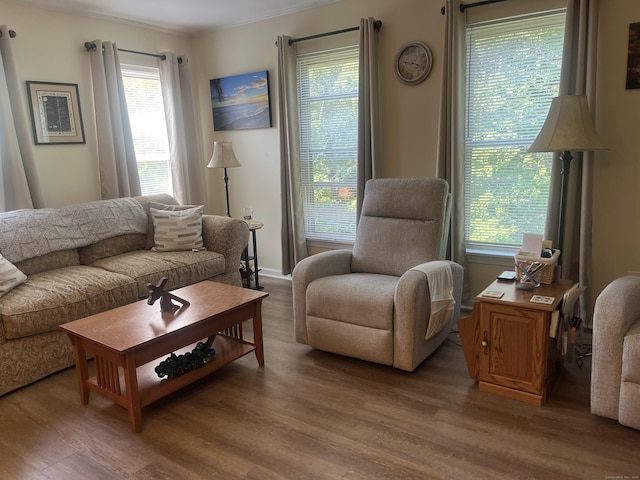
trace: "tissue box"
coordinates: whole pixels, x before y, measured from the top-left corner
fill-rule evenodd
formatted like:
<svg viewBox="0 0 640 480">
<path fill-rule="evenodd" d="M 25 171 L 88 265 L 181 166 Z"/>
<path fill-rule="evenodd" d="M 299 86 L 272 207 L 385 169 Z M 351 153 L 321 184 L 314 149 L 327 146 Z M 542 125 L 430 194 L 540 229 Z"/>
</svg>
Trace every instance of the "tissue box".
<svg viewBox="0 0 640 480">
<path fill-rule="evenodd" d="M 558 260 L 560 255 L 560 250 L 556 249 L 551 258 L 545 258 L 538 256 L 526 255 L 519 252 L 515 255 L 515 270 L 519 280 L 523 272 L 518 265 L 520 264 L 527 268 L 533 263 L 537 262 L 546 265 L 532 276 L 539 282 L 545 284 L 552 284 L 554 279 L 555 268 L 558 264 Z"/>
</svg>

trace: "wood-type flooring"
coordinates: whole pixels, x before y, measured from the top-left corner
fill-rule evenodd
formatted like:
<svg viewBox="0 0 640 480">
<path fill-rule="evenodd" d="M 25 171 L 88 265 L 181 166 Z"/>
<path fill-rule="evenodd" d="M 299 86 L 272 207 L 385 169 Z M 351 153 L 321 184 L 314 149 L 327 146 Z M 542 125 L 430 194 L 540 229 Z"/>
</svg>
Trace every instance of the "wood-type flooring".
<svg viewBox="0 0 640 480">
<path fill-rule="evenodd" d="M 263 301 L 265 366 L 260 369 L 252 353 L 204 379 L 143 409 L 141 434 L 131 433 L 126 410 L 93 393 L 87 406 L 80 405 L 74 368 L 68 369 L 26 387 L 0 397 L 0 479 L 253 479 L 257 480 L 304 479 L 354 480 L 359 479 L 640 479 L 640 432 L 620 425 L 615 421 L 594 416 L 589 413 L 589 358 L 581 369 L 574 364 L 566 365 L 545 406 L 537 407 L 480 391 L 467 374 L 459 337 L 455 334 L 413 373 L 318 351 L 294 342 L 291 285 L 288 280 L 260 277 L 270 296 Z"/>
</svg>

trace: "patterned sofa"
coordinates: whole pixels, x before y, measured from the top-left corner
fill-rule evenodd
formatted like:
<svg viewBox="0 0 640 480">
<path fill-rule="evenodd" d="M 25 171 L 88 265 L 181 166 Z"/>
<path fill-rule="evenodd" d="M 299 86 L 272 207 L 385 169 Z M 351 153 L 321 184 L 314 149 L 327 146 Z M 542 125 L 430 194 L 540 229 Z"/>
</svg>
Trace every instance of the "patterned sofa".
<svg viewBox="0 0 640 480">
<path fill-rule="evenodd" d="M 212 215 L 201 215 L 201 209 L 193 209 L 201 220 L 203 249 L 159 248 L 157 227 L 154 247 L 154 225 L 151 212 L 157 221 L 163 210 L 174 212 L 187 211 L 187 206 L 179 206 L 173 197 L 166 195 L 150 196 L 92 202 L 56 209 L 22 210 L 0 213 L 0 260 L 27 280 L 8 291 L 0 291 L 0 396 L 74 364 L 70 341 L 59 328 L 60 324 L 146 298 L 149 283 L 156 284 L 161 277 L 168 277 L 166 288 L 175 289 L 207 279 L 242 286 L 239 270 L 241 253 L 248 243 L 249 231 L 244 220 Z"/>
</svg>

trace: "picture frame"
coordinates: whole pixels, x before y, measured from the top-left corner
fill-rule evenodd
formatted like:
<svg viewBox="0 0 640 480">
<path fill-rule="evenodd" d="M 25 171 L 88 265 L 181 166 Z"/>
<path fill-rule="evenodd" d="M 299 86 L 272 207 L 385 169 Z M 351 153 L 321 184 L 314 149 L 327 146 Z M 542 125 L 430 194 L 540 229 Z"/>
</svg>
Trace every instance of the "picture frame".
<svg viewBox="0 0 640 480">
<path fill-rule="evenodd" d="M 85 144 L 85 138 L 77 84 L 34 81 L 26 81 L 34 136 L 35 145 Z"/>
<path fill-rule="evenodd" d="M 266 128 L 272 127 L 272 122 L 269 89 L 269 70 L 264 70 L 239 75 L 210 79 L 210 93 L 211 97 L 214 131 Z"/>
<path fill-rule="evenodd" d="M 638 22 L 629 24 L 628 41 L 627 61 L 626 82 L 626 89 L 636 89 L 640 88 L 640 22 Z"/>
</svg>

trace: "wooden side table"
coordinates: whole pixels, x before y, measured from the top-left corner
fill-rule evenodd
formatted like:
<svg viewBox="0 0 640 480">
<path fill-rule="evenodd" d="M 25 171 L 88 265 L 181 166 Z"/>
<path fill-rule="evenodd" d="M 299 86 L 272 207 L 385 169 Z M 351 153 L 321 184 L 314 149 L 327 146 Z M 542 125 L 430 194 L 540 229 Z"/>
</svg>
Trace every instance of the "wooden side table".
<svg viewBox="0 0 640 480">
<path fill-rule="evenodd" d="M 543 285 L 530 291 L 516 289 L 516 283 L 494 282 L 475 298 L 472 315 L 457 321 L 470 378 L 477 379 L 480 390 L 489 392 L 541 406 L 546 402 L 548 392 L 557 372 L 553 365 L 560 359 L 555 340 L 549 336 L 552 312 L 560 307 L 565 292 L 575 283 L 570 280 L 561 280 L 549 285 Z M 547 304 L 530 302 L 535 295 L 554 298 Z M 490 292 L 498 292 L 496 297 L 486 296 Z"/>
<path fill-rule="evenodd" d="M 259 271 L 258 256 L 256 232 L 264 226 L 265 223 L 254 220 L 246 220 L 250 230 L 252 239 L 252 255 L 249 254 L 249 244 L 242 253 L 242 259 L 245 263 L 246 287 L 255 290 L 260 290 L 265 288 L 259 284 Z M 255 282 L 255 286 L 251 287 L 251 269 L 249 263 L 252 259 L 254 263 Z"/>
</svg>

